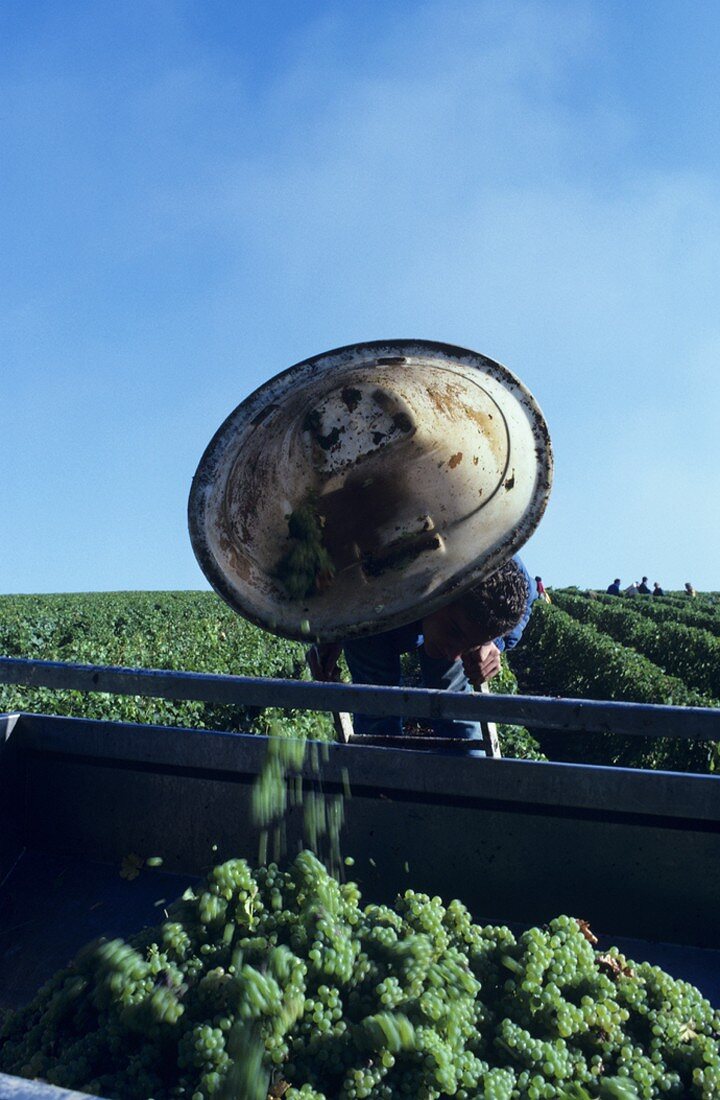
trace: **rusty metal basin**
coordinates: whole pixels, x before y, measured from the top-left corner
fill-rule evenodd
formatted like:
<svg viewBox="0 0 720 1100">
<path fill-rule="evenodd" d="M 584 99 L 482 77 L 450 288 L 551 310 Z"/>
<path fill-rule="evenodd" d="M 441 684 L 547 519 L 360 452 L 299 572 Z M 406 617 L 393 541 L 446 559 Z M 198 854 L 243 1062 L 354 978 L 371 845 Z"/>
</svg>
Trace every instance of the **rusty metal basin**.
<svg viewBox="0 0 720 1100">
<path fill-rule="evenodd" d="M 486 577 L 522 546 L 536 528 L 546 506 L 552 479 L 552 459 L 547 425 L 532 394 L 506 367 L 476 352 L 425 340 L 361 343 L 315 356 L 270 379 L 231 413 L 205 451 L 193 481 L 188 508 L 190 536 L 198 562 L 217 592 L 246 618 L 285 637 L 330 640 L 389 629 L 435 610 Z M 290 525 L 300 514 L 325 555 L 298 592 L 282 574 L 283 556 L 294 550 L 300 561 L 308 548 Z"/>
</svg>

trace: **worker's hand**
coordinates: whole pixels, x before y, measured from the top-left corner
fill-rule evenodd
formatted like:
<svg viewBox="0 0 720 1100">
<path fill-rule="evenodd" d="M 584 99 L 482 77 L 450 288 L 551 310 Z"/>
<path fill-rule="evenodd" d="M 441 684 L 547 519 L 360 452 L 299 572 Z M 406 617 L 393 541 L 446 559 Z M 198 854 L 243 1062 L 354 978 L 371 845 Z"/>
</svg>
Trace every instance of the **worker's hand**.
<svg viewBox="0 0 720 1100">
<path fill-rule="evenodd" d="M 501 653 L 495 644 L 491 642 L 471 649 L 462 654 L 462 660 L 465 673 L 474 688 L 478 688 L 482 683 L 494 678 L 501 670 Z"/>
<path fill-rule="evenodd" d="M 308 651 L 306 657 L 311 674 L 314 680 L 328 682 L 338 681 L 341 677 L 338 662 L 342 649 L 342 643 L 326 643 L 313 645 Z"/>
</svg>

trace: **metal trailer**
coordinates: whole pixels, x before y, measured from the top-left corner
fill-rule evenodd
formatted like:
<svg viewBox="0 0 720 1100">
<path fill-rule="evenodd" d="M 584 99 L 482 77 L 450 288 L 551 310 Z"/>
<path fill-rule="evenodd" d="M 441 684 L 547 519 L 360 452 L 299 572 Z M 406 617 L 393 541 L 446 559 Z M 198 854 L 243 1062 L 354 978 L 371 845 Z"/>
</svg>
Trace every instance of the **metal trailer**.
<svg viewBox="0 0 720 1100">
<path fill-rule="evenodd" d="M 348 778 L 353 793 L 345 808 L 344 852 L 356 858 L 352 873 L 367 900 L 389 899 L 406 885 L 447 898 L 460 896 L 478 920 L 523 925 L 541 923 L 563 911 L 588 920 L 604 946 L 614 943 L 635 959 L 647 959 L 696 984 L 714 1004 L 720 1003 L 720 957 L 716 932 L 720 901 L 720 786 L 713 776 L 467 756 L 466 746 L 443 743 L 444 752 L 427 752 L 427 742 L 378 745 L 357 737 L 349 744 L 332 744 L 323 750 L 322 785 L 326 792 L 341 792 Z M 22 714 L 0 717 L 0 1007 L 21 1005 L 87 941 L 99 935 L 124 936 L 162 920 L 164 905 L 218 860 L 237 855 L 256 859 L 258 838 L 250 813 L 250 790 L 266 756 L 267 740 L 263 736 Z M 501 695 L 454 695 L 436 691 L 327 684 L 1 659 L 0 682 L 250 705 L 495 721 L 561 730 L 720 740 L 720 713 L 714 710 Z M 0 1100 L 71 1097 L 65 1090 L 0 1075 Z M 120 877 L 121 862 L 129 854 L 163 857 L 162 870 L 143 869 L 132 882 Z M 299 836 L 299 821 L 291 816 L 288 823 L 291 851 Z M 316 778 L 308 760 L 307 780 Z"/>
</svg>

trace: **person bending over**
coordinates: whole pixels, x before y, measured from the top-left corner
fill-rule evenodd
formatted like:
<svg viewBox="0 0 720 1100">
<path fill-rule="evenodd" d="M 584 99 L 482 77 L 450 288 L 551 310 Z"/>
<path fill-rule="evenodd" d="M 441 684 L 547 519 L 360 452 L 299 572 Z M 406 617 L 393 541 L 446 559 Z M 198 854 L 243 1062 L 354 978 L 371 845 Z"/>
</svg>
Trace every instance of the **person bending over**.
<svg viewBox="0 0 720 1100">
<path fill-rule="evenodd" d="M 533 601 L 537 596 L 536 586 L 519 558 L 515 556 L 489 577 L 454 601 L 413 623 L 371 636 L 349 638 L 341 642 L 314 646 L 309 652 L 308 660 L 313 678 L 331 682 L 339 677 L 338 659 L 343 650 L 353 683 L 399 687 L 401 679 L 401 654 L 417 651 L 423 687 L 458 692 L 469 692 L 500 672 L 502 651 L 517 645 L 530 615 Z M 402 718 L 355 714 L 354 729 L 361 734 L 401 735 Z M 482 736 L 479 722 L 439 719 L 430 723 L 437 736 L 479 740 Z"/>
</svg>

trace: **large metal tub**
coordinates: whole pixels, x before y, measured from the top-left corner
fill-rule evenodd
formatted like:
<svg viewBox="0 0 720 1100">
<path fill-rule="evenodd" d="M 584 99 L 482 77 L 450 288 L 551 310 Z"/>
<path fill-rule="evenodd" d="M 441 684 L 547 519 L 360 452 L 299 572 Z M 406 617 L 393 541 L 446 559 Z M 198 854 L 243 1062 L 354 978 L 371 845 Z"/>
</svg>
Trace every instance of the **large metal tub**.
<svg viewBox="0 0 720 1100">
<path fill-rule="evenodd" d="M 347 773 L 352 789 L 343 836 L 343 853 L 356 857 L 352 872 L 368 900 L 388 899 L 408 885 L 445 898 L 461 897 L 478 920 L 528 925 L 565 912 L 589 920 L 604 947 L 612 941 L 636 959 L 647 959 L 698 985 L 714 1004 L 720 1004 L 720 954 L 716 934 L 720 897 L 720 790 L 717 777 L 498 759 L 355 744 L 323 746 L 322 787 L 340 793 Z M 264 737 L 20 714 L 0 717 L 0 1007 L 21 1005 L 87 941 L 99 935 L 126 935 L 163 919 L 164 906 L 217 860 L 235 855 L 256 858 L 259 839 L 250 814 L 250 790 L 268 749 Z M 257 680 L 149 670 L 110 669 L 1 659 L 0 678 L 8 682 L 264 705 L 312 707 L 424 716 L 473 717 L 555 728 L 720 739 L 717 711 L 497 696 L 450 696 L 446 693 Z M 61 1090 L 0 1075 L 0 1099 L 70 1096 Z M 162 856 L 163 870 L 144 869 L 132 882 L 120 876 L 124 856 Z M 288 825 L 291 852 L 300 839 L 299 821 L 291 816 Z M 307 782 L 318 781 L 308 758 Z"/>
<path fill-rule="evenodd" d="M 321 769 L 324 791 L 341 791 L 346 768 L 352 789 L 343 836 L 344 853 L 355 856 L 354 873 L 367 899 L 390 898 L 405 885 L 465 901 L 478 920 L 541 924 L 562 911 L 577 915 L 614 941 L 628 937 L 647 941 L 632 951 L 658 961 L 720 1001 L 720 957 L 715 936 L 720 899 L 720 801 L 715 777 L 506 760 L 472 759 L 377 747 L 331 745 Z M 268 746 L 263 737 L 26 715 L 3 718 L 0 763 L 0 1005 L 19 1005 L 31 996 L 40 983 L 92 936 L 126 934 L 162 919 L 163 899 L 170 900 L 216 860 L 234 855 L 256 858 L 258 838 L 250 816 L 249 794 Z M 163 857 L 163 871 L 144 870 L 133 882 L 119 876 L 124 855 Z M 299 821 L 290 818 L 290 847 L 297 841 Z"/>
</svg>

